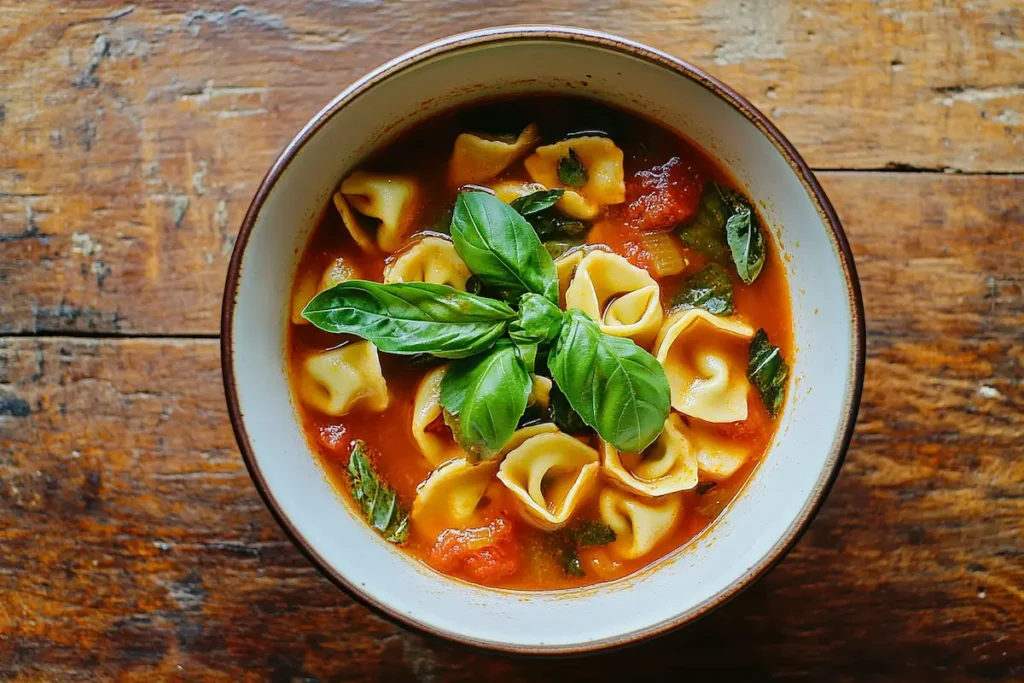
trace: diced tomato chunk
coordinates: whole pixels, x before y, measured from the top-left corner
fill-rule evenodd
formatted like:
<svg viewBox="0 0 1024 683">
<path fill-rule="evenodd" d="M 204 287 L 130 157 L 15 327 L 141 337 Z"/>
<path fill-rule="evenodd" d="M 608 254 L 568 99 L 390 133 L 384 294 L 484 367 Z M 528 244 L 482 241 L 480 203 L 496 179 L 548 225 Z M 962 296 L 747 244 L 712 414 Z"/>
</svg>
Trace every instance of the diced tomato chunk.
<svg viewBox="0 0 1024 683">
<path fill-rule="evenodd" d="M 684 161 L 678 157 L 673 157 L 665 163 L 637 173 L 626 183 L 626 205 L 624 209 L 625 224 L 633 230 L 646 231 L 668 231 L 678 223 L 690 219 L 697 214 L 704 183 L 704 175 L 695 162 Z"/>
<path fill-rule="evenodd" d="M 318 426 L 317 435 L 317 439 L 320 444 L 333 451 L 340 451 L 347 448 L 350 440 L 346 435 L 346 429 L 344 424 L 323 424 Z"/>
<path fill-rule="evenodd" d="M 644 247 L 642 237 L 635 232 L 623 227 L 615 221 L 600 221 L 594 225 L 587 237 L 588 244 L 605 244 L 615 253 L 625 258 L 637 267 L 647 269 L 650 263 L 650 255 Z"/>
<path fill-rule="evenodd" d="M 521 560 L 521 552 L 511 520 L 498 516 L 488 526 L 463 529 L 449 529 L 442 532 L 428 557 L 428 563 L 436 569 L 447 574 L 460 575 L 471 580 L 492 585 L 503 579 L 511 576 L 518 571 Z"/>
</svg>

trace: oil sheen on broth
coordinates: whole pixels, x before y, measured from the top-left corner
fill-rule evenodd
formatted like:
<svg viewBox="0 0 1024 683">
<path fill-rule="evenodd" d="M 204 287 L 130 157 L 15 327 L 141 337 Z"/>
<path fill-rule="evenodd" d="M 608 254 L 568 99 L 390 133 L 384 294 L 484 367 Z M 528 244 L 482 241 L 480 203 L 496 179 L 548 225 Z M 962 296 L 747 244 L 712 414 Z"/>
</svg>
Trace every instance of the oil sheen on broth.
<svg viewBox="0 0 1024 683">
<path fill-rule="evenodd" d="M 301 260 L 293 287 L 289 350 L 290 377 L 307 439 L 338 489 L 355 505 L 348 461 L 357 442 L 380 483 L 395 492 L 396 516 L 411 513 L 399 547 L 440 572 L 487 586 L 531 590 L 573 587 L 622 578 L 680 548 L 714 522 L 765 454 L 779 420 L 765 408 L 770 399 L 748 375 L 752 337 L 762 329 L 782 360 L 794 358 L 789 295 L 778 251 L 761 223 L 763 264 L 751 283 L 744 283 L 723 226 L 739 212 L 738 185 L 721 166 L 690 142 L 655 123 L 588 100 L 539 96 L 490 102 L 446 112 L 412 128 L 343 177 Z M 507 204 L 529 193 L 559 188 L 565 191 L 552 206 L 525 216 L 556 261 L 562 308 L 577 308 L 600 321 L 602 331 L 633 341 L 660 361 L 669 383 L 672 407 L 658 440 L 641 454 L 620 453 L 577 416 L 551 381 L 543 356 L 537 360 L 528 405 L 510 444 L 479 461 L 458 446 L 437 402 L 437 391 L 450 361 L 430 356 L 383 353 L 357 336 L 325 332 L 301 317 L 303 308 L 317 293 L 345 281 L 401 282 L 426 281 L 491 296 L 460 257 L 449 236 L 453 209 L 460 191 L 489 192 Z M 755 208 L 750 218 L 756 231 L 760 222 Z"/>
</svg>

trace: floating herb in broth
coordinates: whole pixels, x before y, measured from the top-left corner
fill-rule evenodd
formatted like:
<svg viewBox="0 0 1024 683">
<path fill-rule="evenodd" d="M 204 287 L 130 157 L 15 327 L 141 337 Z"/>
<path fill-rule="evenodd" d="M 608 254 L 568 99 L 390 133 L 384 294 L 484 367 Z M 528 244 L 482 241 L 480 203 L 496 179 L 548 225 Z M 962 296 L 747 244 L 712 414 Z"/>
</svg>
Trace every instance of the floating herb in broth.
<svg viewBox="0 0 1024 683">
<path fill-rule="evenodd" d="M 539 590 L 586 585 L 626 576 L 687 542 L 705 523 L 696 511 L 715 517 L 735 494 L 767 448 L 782 408 L 793 344 L 785 283 L 773 244 L 751 203 L 715 163 L 669 130 L 591 102 L 539 97 L 491 104 L 428 121 L 360 166 L 357 184 L 343 182 L 298 267 L 289 328 L 289 367 L 297 406 L 312 450 L 377 534 L 438 571 L 487 586 Z M 688 362 L 685 349 L 662 354 L 666 329 L 695 306 L 711 312 L 732 329 L 767 328 L 750 339 L 746 369 L 721 348 L 713 326 L 701 333 L 701 357 L 729 369 L 728 378 L 748 378 L 763 400 L 749 396 L 746 421 L 715 423 L 691 417 L 677 395 L 689 392 L 673 369 Z M 681 452 L 697 455 L 697 476 L 682 481 L 673 474 Z M 705 447 L 730 457 L 708 458 Z"/>
</svg>

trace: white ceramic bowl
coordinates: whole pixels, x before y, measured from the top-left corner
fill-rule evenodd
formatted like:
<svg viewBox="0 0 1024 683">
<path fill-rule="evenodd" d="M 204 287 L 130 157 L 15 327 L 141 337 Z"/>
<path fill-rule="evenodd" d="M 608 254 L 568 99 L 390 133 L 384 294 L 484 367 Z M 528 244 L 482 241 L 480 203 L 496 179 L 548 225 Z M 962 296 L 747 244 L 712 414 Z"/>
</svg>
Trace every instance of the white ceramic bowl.
<svg viewBox="0 0 1024 683">
<path fill-rule="evenodd" d="M 522 653 L 582 652 L 636 641 L 693 620 L 729 599 L 780 560 L 811 520 L 837 474 L 854 425 L 863 377 L 864 349 L 863 311 L 853 260 L 839 221 L 812 173 L 781 133 L 743 98 L 699 70 L 665 54 L 616 37 L 575 29 L 548 27 L 508 27 L 460 35 L 421 47 L 379 68 L 342 92 L 301 130 L 266 175 L 245 218 L 228 273 L 222 319 L 222 364 L 229 411 L 243 457 L 264 500 L 293 541 L 326 576 L 358 599 L 405 624 L 450 639 L 487 648 Z M 286 326 L 290 286 L 301 253 L 337 182 L 367 154 L 438 110 L 490 96 L 532 92 L 586 95 L 652 117 L 688 136 L 722 162 L 757 201 L 783 255 L 791 292 L 797 352 L 787 402 L 775 443 L 740 495 L 707 533 L 640 573 L 614 582 L 570 591 L 522 592 L 489 589 L 450 579 L 423 566 L 384 541 L 350 511 L 327 480 L 299 428 L 285 369 Z"/>
</svg>

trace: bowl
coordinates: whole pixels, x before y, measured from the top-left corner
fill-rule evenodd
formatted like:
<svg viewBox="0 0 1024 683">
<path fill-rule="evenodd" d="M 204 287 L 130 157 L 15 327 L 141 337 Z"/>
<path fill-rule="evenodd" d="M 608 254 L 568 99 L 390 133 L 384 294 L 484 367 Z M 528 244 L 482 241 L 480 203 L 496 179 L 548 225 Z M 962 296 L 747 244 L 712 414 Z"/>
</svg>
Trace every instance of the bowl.
<svg viewBox="0 0 1024 683">
<path fill-rule="evenodd" d="M 854 426 L 863 381 L 865 332 L 861 296 L 850 248 L 834 210 L 809 168 L 775 126 L 746 100 L 701 70 L 657 50 L 614 36 L 571 28 L 519 26 L 475 31 L 428 44 L 391 61 L 346 88 L 301 129 L 266 174 L 243 221 L 228 272 L 222 312 L 222 365 L 228 408 L 241 452 L 258 491 L 286 533 L 324 575 L 359 601 L 408 626 L 461 643 L 512 653 L 577 653 L 636 642 L 695 620 L 739 593 L 781 560 L 811 521 L 837 475 Z M 624 579 L 579 589 L 539 592 L 489 589 L 440 575 L 385 542 L 352 512 L 326 478 L 300 429 L 286 371 L 286 330 L 290 287 L 302 250 L 339 180 L 371 151 L 435 112 L 482 98 L 536 92 L 586 95 L 650 117 L 684 134 L 717 158 L 758 203 L 783 257 L 791 292 L 796 352 L 788 400 L 773 445 L 744 488 L 714 525 L 685 547 Z"/>
</svg>

